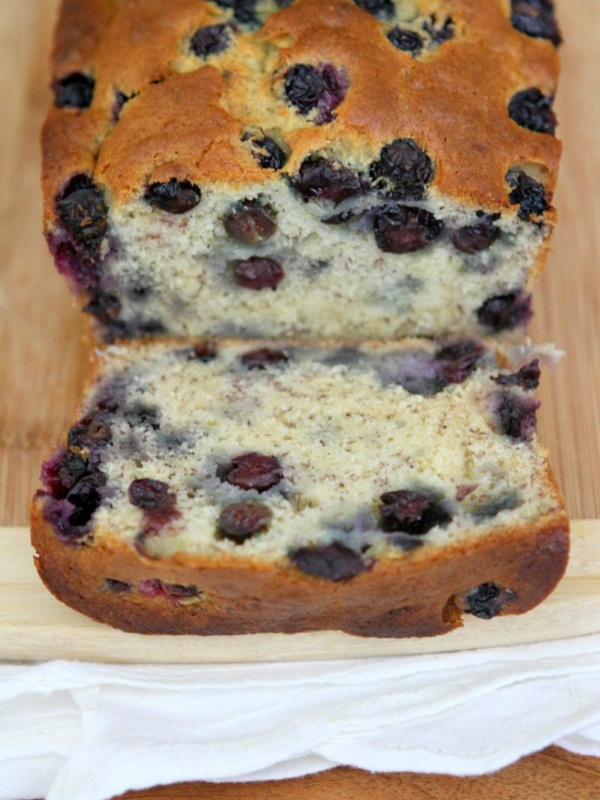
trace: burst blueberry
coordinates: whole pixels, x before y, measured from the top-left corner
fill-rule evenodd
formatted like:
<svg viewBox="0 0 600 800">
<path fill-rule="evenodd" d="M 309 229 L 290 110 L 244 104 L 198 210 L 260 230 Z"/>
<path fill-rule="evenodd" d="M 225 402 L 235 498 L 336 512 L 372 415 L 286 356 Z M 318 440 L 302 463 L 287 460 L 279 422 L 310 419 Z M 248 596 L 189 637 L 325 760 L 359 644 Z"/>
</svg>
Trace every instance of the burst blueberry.
<svg viewBox="0 0 600 800">
<path fill-rule="evenodd" d="M 498 395 L 495 399 L 495 414 L 497 426 L 503 434 L 517 441 L 524 442 L 531 442 L 536 431 L 537 425 L 537 411 L 540 406 L 540 402 L 531 397 L 523 396 L 515 393 L 506 392 Z"/>
<path fill-rule="evenodd" d="M 234 267 L 234 279 L 236 284 L 240 287 L 257 291 L 269 288 L 274 290 L 285 277 L 284 271 L 279 263 L 271 258 L 254 256 L 247 259 L 235 262 Z"/>
<path fill-rule="evenodd" d="M 89 107 L 93 100 L 95 85 L 95 80 L 90 76 L 80 72 L 75 72 L 69 74 L 62 78 L 53 82 L 53 88 L 55 96 L 55 105 L 60 108 L 68 108 L 85 109 Z"/>
<path fill-rule="evenodd" d="M 412 535 L 420 536 L 429 532 L 435 526 L 445 527 L 451 520 L 451 515 L 442 503 L 431 495 L 426 493 L 409 490 L 399 490 L 385 493 L 381 497 L 380 515 L 381 519 L 381 526 L 385 532 L 402 532 Z"/>
<path fill-rule="evenodd" d="M 267 506 L 257 503 L 240 503 L 230 505 L 224 508 L 219 517 L 218 528 L 221 535 L 237 543 L 241 543 L 259 533 L 265 532 L 269 527 L 273 513 Z"/>
<path fill-rule="evenodd" d="M 335 117 L 333 110 L 341 103 L 345 96 L 348 84 L 344 72 L 330 64 L 321 65 L 317 67 L 304 64 L 296 64 L 289 68 L 285 75 L 284 90 L 289 101 L 303 115 L 307 115 L 316 108 L 319 112 L 315 119 L 316 124 L 322 124 L 332 121 Z"/>
<path fill-rule="evenodd" d="M 532 391 L 538 388 L 541 372 L 538 359 L 535 359 L 531 362 L 523 366 L 515 373 L 507 375 L 501 375 L 491 378 L 498 384 L 504 386 L 516 386 L 526 391 Z"/>
<path fill-rule="evenodd" d="M 150 184 L 144 196 L 145 201 L 154 207 L 168 213 L 177 215 L 187 213 L 198 205 L 201 199 L 201 191 L 198 186 L 187 180 L 180 181 L 173 178 L 167 182 L 158 182 Z"/>
<path fill-rule="evenodd" d="M 218 474 L 222 481 L 247 491 L 254 490 L 261 493 L 277 485 L 283 479 L 283 471 L 280 463 L 277 458 L 253 452 L 234 456 L 229 464 L 219 469 Z"/>
<path fill-rule="evenodd" d="M 509 117 L 520 126 L 529 130 L 536 132 L 553 135 L 557 125 L 557 119 L 552 107 L 553 97 L 544 95 L 538 88 L 530 88 L 513 95 L 508 105 Z"/>
<path fill-rule="evenodd" d="M 499 215 L 493 214 L 482 214 L 479 220 L 475 224 L 458 228 L 452 235 L 452 244 L 461 252 L 468 255 L 473 255 L 489 249 L 499 236 L 500 231 L 494 224 Z"/>
<path fill-rule="evenodd" d="M 541 216 L 549 207 L 547 201 L 545 190 L 542 184 L 521 170 L 513 170 L 508 171 L 506 178 L 507 182 L 511 188 L 509 195 L 509 199 L 510 203 L 519 205 L 518 217 L 525 221 L 531 221 L 532 216 L 535 217 Z"/>
<path fill-rule="evenodd" d="M 408 29 L 403 29 L 397 26 L 387 32 L 387 39 L 398 49 L 410 53 L 413 57 L 417 57 L 422 51 L 424 43 L 423 38 L 418 32 Z"/>
<path fill-rule="evenodd" d="M 57 200 L 56 210 L 58 218 L 66 234 L 65 240 L 62 244 L 69 247 L 75 260 L 81 264 L 82 269 L 96 265 L 101 258 L 101 247 L 107 232 L 108 223 L 107 219 L 108 211 L 102 192 L 89 176 L 81 174 L 73 177 L 69 182 Z M 84 279 L 84 275 L 79 275 L 85 285 L 89 285 Z"/>
<path fill-rule="evenodd" d="M 357 172 L 341 165 L 334 161 L 321 157 L 309 157 L 302 162 L 298 173 L 291 181 L 291 185 L 306 201 L 313 200 L 322 200 L 331 201 L 336 205 L 351 197 L 364 193 L 365 189 L 363 182 Z"/>
<path fill-rule="evenodd" d="M 562 38 L 555 15 L 554 4 L 552 0 L 511 0 L 511 22 L 514 28 L 530 37 L 547 39 L 557 46 L 562 42 Z"/>
<path fill-rule="evenodd" d="M 245 200 L 236 204 L 225 216 L 223 222 L 224 227 L 229 236 L 244 244 L 253 245 L 259 244 L 271 238 L 277 230 L 276 213 L 270 206 L 262 204 L 259 200 Z"/>
<path fill-rule="evenodd" d="M 256 24 L 258 21 L 256 14 L 256 8 L 258 0 L 214 0 L 215 3 L 222 8 L 232 10 L 236 21 L 240 23 L 251 24 Z"/>
<path fill-rule="evenodd" d="M 384 146 L 381 151 L 379 160 L 372 163 L 370 167 L 370 175 L 375 188 L 396 199 L 409 200 L 420 200 L 424 197 L 428 184 L 432 181 L 434 174 L 433 164 L 429 156 L 413 139 L 406 138 L 396 140 Z"/>
<path fill-rule="evenodd" d="M 354 0 L 355 4 L 373 16 L 382 19 L 388 18 L 393 15 L 395 10 L 393 0 Z"/>
<path fill-rule="evenodd" d="M 531 295 L 519 291 L 492 297 L 485 301 L 477 311 L 477 316 L 480 324 L 494 332 L 513 329 L 520 326 L 525 326 L 533 316 L 531 305 Z"/>
<path fill-rule="evenodd" d="M 384 252 L 399 254 L 416 252 L 425 248 L 439 237 L 443 229 L 443 223 L 426 210 L 419 208 L 395 204 L 381 207 L 375 210 L 373 218 L 373 230 L 377 246 Z"/>
<path fill-rule="evenodd" d="M 190 46 L 193 53 L 198 56 L 204 58 L 224 52 L 231 45 L 230 32 L 231 28 L 228 24 L 224 23 L 201 27 L 195 31 L 190 40 Z"/>
</svg>

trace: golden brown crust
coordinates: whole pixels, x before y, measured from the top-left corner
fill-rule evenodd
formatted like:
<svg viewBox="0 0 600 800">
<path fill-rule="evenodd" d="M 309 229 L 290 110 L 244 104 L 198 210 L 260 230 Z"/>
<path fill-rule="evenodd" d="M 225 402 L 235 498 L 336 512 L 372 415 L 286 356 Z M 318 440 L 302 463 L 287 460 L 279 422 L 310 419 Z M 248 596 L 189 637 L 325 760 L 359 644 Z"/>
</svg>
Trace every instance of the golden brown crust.
<svg viewBox="0 0 600 800">
<path fill-rule="evenodd" d="M 561 147 L 555 137 L 521 128 L 508 117 L 507 104 L 514 93 L 534 86 L 550 96 L 555 93 L 559 64 L 557 53 L 551 42 L 526 36 L 513 28 L 506 0 L 439 0 L 438 17 L 448 14 L 455 22 L 455 37 L 417 59 L 391 45 L 385 34 L 388 27 L 348 0 L 297 0 L 288 8 L 272 15 L 258 31 L 236 33 L 234 46 L 207 65 L 189 54 L 189 38 L 199 26 L 228 20 L 228 14 L 211 3 L 189 0 L 167 3 L 151 0 L 115 4 L 98 0 L 84 4 L 65 0 L 57 34 L 55 78 L 74 68 L 91 71 L 97 81 L 93 105 L 88 110 L 53 109 L 45 126 L 44 141 L 46 225 L 52 225 L 56 193 L 73 172 L 90 171 L 117 206 L 141 195 L 148 182 L 182 175 L 200 185 L 210 181 L 230 187 L 279 179 L 279 173 L 259 168 L 240 138 L 247 126 L 278 130 L 292 150 L 286 171 L 293 172 L 307 155 L 325 149 L 366 168 L 387 141 L 411 136 L 430 154 L 436 168 L 431 194 L 447 197 L 475 208 L 503 211 L 511 209 L 505 175 L 515 164 L 532 164 L 543 170 L 548 198 L 553 193 Z M 317 65 L 327 62 L 344 69 L 350 85 L 332 123 L 319 125 L 298 114 L 284 99 L 282 86 L 286 69 L 298 62 Z M 116 90 L 134 97 L 115 125 L 113 119 Z M 95 121 L 87 126 L 81 120 L 91 116 Z"/>
<path fill-rule="evenodd" d="M 81 0 L 63 0 L 55 31 L 54 46 L 51 59 L 53 78 L 59 79 L 75 71 L 86 72 L 93 69 L 95 54 L 115 11 L 115 0 L 86 0 L 82 4 Z"/>
<path fill-rule="evenodd" d="M 433 557 L 425 557 L 417 551 L 403 558 L 379 561 L 372 569 L 348 581 L 335 583 L 302 574 L 293 567 L 259 562 L 216 564 L 182 558 L 161 559 L 160 564 L 116 543 L 101 548 L 62 544 L 43 517 L 41 500 L 35 500 L 32 512 L 32 543 L 37 552 L 36 567 L 46 586 L 58 599 L 90 617 L 126 631 L 153 634 L 196 634 L 209 635 L 272 632 L 288 633 L 315 630 L 341 630 L 355 635 L 383 637 L 431 636 L 447 632 L 463 624 L 453 596 L 490 581 L 515 592 L 515 599 L 504 607 L 500 614 L 519 614 L 531 610 L 551 592 L 564 573 L 568 558 L 568 521 L 562 512 L 533 526 L 506 530 L 499 534 L 474 538 L 470 544 L 439 549 Z M 203 593 L 195 604 L 183 605 L 168 597 L 148 597 L 134 591 L 112 592 L 106 587 L 106 578 L 134 585 L 156 577 L 167 583 L 198 587 Z"/>
</svg>

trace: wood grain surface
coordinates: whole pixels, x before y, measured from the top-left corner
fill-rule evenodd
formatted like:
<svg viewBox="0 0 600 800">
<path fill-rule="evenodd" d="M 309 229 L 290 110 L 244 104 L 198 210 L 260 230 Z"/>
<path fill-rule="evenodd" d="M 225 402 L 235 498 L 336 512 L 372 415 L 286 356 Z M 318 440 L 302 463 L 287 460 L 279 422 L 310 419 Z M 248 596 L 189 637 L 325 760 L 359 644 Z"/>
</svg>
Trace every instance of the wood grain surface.
<svg viewBox="0 0 600 800">
<path fill-rule="evenodd" d="M 0 0 L 0 95 L 2 102 L 0 133 L 0 373 L 0 525 L 27 525 L 27 506 L 38 479 L 39 465 L 66 425 L 81 388 L 87 355 L 81 342 L 82 322 L 60 277 L 55 274 L 40 232 L 38 131 L 48 100 L 47 53 L 58 0 Z M 561 217 L 553 255 L 536 294 L 536 317 L 530 332 L 537 341 L 555 341 L 568 355 L 554 373 L 545 375 L 541 389 L 540 435 L 551 450 L 553 464 L 573 518 L 600 518 L 600 266 L 600 104 L 597 86 L 600 75 L 598 0 L 555 0 L 567 43 L 562 49 L 563 77 L 557 103 L 565 152 L 556 203 Z M 581 800 L 599 796 L 600 760 L 573 756 L 553 747 L 494 775 L 482 778 L 457 779 L 442 776 L 374 775 L 342 769 L 296 781 L 266 784 L 232 785 L 187 784 L 126 795 L 129 800 L 232 800 L 238 798 L 277 800 L 372 797 L 378 800 L 397 798 L 473 798 L 488 794 L 498 800 L 561 800 L 566 797 Z"/>
</svg>

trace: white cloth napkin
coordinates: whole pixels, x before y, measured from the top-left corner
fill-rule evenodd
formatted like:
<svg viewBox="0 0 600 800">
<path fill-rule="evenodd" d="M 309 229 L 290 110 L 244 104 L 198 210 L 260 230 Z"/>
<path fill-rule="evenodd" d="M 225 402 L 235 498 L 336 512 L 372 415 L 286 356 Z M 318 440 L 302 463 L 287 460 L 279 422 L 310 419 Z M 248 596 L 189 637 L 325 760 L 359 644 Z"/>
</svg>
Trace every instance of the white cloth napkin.
<svg viewBox="0 0 600 800">
<path fill-rule="evenodd" d="M 344 764 L 372 771 L 405 771 L 473 775 L 493 771 L 552 743 L 583 754 L 600 756 L 600 639 L 599 635 L 547 643 L 436 655 L 321 662 L 175 666 L 126 666 L 57 662 L 35 665 L 0 665 L 0 800 L 105 800 L 128 790 L 184 781 L 246 781 L 295 777 Z"/>
</svg>

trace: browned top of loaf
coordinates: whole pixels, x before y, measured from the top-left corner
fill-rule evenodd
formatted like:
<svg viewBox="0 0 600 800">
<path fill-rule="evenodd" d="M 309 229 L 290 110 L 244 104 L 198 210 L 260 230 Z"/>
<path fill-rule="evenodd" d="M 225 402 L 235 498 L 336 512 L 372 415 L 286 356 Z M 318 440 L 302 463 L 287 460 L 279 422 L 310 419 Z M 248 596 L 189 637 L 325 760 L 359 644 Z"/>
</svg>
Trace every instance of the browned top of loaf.
<svg viewBox="0 0 600 800">
<path fill-rule="evenodd" d="M 59 79 L 77 70 L 94 76 L 96 84 L 92 106 L 84 110 L 51 108 L 45 126 L 43 140 L 46 223 L 52 221 L 56 195 L 75 172 L 91 173 L 116 205 L 143 194 L 148 183 L 176 178 L 237 189 L 246 184 L 280 180 L 281 172 L 260 168 L 241 136 L 248 127 L 278 132 L 292 152 L 283 172 L 292 174 L 307 155 L 321 151 L 364 168 L 378 156 L 383 144 L 410 136 L 430 155 L 436 170 L 430 193 L 445 195 L 473 207 L 502 211 L 511 208 L 505 176 L 510 167 L 521 164 L 536 164 L 551 198 L 558 167 L 560 144 L 554 136 L 521 128 L 508 116 L 507 103 L 516 92 L 536 86 L 547 96 L 555 93 L 559 62 L 553 43 L 525 35 L 510 25 L 510 0 L 417 0 L 424 12 L 454 21 L 455 37 L 415 58 L 393 46 L 386 36 L 390 26 L 367 13 L 350 0 L 295 0 L 289 7 L 272 14 L 258 30 L 239 29 L 229 50 L 206 61 L 190 53 L 189 39 L 199 27 L 229 20 L 232 12 L 202 0 L 63 0 L 53 57 L 53 79 Z M 284 73 L 294 64 L 322 65 L 328 62 L 344 70 L 350 83 L 333 121 L 320 126 L 290 105 L 283 92 Z M 115 92 L 134 96 L 114 122 Z"/>
</svg>

